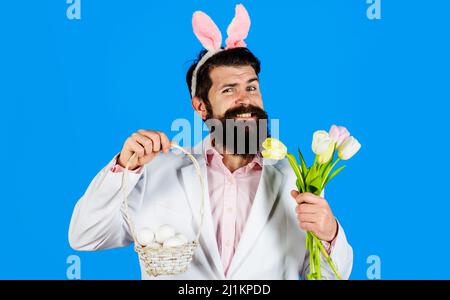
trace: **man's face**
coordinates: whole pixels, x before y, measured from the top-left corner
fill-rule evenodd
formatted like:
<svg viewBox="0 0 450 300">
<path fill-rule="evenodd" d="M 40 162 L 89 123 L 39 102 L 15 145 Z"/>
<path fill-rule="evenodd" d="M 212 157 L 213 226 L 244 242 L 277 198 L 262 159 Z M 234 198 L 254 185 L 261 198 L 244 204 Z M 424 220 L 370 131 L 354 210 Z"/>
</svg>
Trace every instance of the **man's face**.
<svg viewBox="0 0 450 300">
<path fill-rule="evenodd" d="M 254 70 L 251 66 L 220 66 L 213 68 L 210 72 L 210 76 L 212 83 L 208 96 L 212 109 L 212 116 L 209 117 L 219 118 L 223 117 L 225 113 L 242 106 L 254 106 L 263 109 L 262 97 L 260 91 L 258 78 Z"/>
<path fill-rule="evenodd" d="M 220 120 L 224 130 L 223 141 L 220 137 L 218 142 L 223 144 L 229 153 L 247 155 L 256 154 L 260 149 L 261 140 L 268 136 L 267 123 L 267 114 L 263 109 L 262 97 L 260 91 L 258 78 L 254 70 L 251 66 L 221 66 L 213 68 L 210 72 L 210 76 L 212 84 L 208 94 L 209 101 L 211 106 L 208 112 L 206 119 L 215 119 Z M 242 131 L 242 135 L 238 134 Z"/>
</svg>

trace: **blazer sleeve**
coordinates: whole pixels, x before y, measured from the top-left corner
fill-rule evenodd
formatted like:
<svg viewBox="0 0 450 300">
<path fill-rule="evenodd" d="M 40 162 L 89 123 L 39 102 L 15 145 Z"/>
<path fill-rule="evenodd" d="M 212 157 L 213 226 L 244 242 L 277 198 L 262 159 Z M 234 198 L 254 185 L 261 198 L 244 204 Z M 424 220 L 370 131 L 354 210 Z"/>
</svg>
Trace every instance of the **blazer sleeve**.
<svg viewBox="0 0 450 300">
<path fill-rule="evenodd" d="M 123 202 L 124 196 L 122 185 L 123 172 L 114 172 L 111 170 L 116 163 L 117 154 L 93 179 L 84 194 L 78 201 L 75 206 L 70 223 L 68 235 L 69 243 L 73 249 L 83 251 L 88 251 L 115 248 L 128 246 L 132 241 L 131 231 L 125 217 Z M 145 167 L 136 172 L 129 172 L 127 191 L 129 206 L 131 211 L 142 203 L 143 193 L 145 189 Z"/>
</svg>

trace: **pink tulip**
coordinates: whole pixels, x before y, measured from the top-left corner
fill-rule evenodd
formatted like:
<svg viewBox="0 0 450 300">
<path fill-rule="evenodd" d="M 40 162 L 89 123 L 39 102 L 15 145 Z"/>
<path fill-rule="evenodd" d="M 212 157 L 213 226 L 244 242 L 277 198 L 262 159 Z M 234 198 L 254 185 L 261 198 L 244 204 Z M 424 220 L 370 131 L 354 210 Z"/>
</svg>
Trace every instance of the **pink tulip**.
<svg viewBox="0 0 450 300">
<path fill-rule="evenodd" d="M 346 127 L 340 126 L 332 125 L 329 132 L 329 135 L 332 140 L 336 142 L 336 147 L 339 147 L 344 141 L 346 139 L 350 136 L 350 134 Z"/>
</svg>

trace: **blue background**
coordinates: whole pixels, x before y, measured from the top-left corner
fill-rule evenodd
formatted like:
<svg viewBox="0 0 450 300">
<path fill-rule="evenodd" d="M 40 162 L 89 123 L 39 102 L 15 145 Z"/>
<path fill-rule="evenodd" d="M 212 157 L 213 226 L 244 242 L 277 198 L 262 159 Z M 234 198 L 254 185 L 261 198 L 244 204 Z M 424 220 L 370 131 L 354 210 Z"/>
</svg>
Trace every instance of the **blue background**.
<svg viewBox="0 0 450 300">
<path fill-rule="evenodd" d="M 362 145 L 361 151 L 347 163 L 347 168 L 328 185 L 327 198 L 345 230 L 354 251 L 353 279 L 366 279 L 367 257 L 375 254 L 381 258 L 381 278 L 386 279 L 450 279 L 448 224 L 449 198 L 446 188 L 450 164 L 448 160 L 449 62 L 450 1 L 382 0 L 381 20 L 368 20 L 366 0 L 336 1 L 314 0 L 290 1 L 250 1 L 244 2 L 253 23 L 247 41 L 250 49 L 262 60 L 261 85 L 265 107 L 270 117 L 280 119 L 280 138 L 292 149 L 301 147 L 311 163 L 310 143 L 312 134 L 317 129 L 327 129 L 334 123 L 346 126 Z M 3 1 L 0 8 L 1 187 L 0 232 L 0 279 L 66 279 L 67 256 L 74 254 L 81 256 L 81 279 L 140 279 L 137 256 L 131 247 L 97 252 L 76 252 L 69 247 L 67 233 L 73 207 L 97 172 L 118 152 L 127 136 L 139 128 L 162 130 L 172 137 L 177 133 L 170 131 L 172 121 L 178 118 L 194 119 L 184 78 L 191 61 L 202 47 L 192 33 L 191 17 L 194 10 L 203 10 L 213 18 L 223 33 L 234 15 L 235 1 L 81 1 L 81 20 L 67 20 L 67 1 Z"/>
</svg>

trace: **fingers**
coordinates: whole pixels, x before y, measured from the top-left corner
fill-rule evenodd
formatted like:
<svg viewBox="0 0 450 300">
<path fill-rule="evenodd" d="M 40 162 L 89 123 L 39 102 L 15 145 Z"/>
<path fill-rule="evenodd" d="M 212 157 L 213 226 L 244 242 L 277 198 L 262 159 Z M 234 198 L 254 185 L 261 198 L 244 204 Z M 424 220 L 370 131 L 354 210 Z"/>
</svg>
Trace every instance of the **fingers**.
<svg viewBox="0 0 450 300">
<path fill-rule="evenodd" d="M 291 196 L 295 199 L 298 204 L 306 203 L 313 204 L 318 204 L 323 199 L 313 194 L 308 192 L 300 193 L 298 191 L 292 190 L 291 192 Z"/>
<path fill-rule="evenodd" d="M 151 139 L 153 146 L 153 152 L 156 152 L 163 151 L 166 153 L 170 150 L 171 146 L 170 142 L 168 138 L 164 133 L 156 131 L 144 130 L 138 130 L 139 134 L 148 138 Z"/>
<path fill-rule="evenodd" d="M 161 148 L 161 144 L 159 135 L 154 131 L 146 130 L 138 130 L 138 132 L 139 134 L 147 137 L 147 138 L 151 139 L 153 147 L 152 150 L 154 152 L 159 152 Z"/>
<path fill-rule="evenodd" d="M 295 209 L 296 215 L 299 227 L 303 230 L 312 232 L 321 240 L 329 241 L 335 237 L 337 230 L 336 221 L 327 201 L 323 198 L 307 192 L 303 193 L 293 190 L 290 195 L 296 200 L 297 205 Z"/>
<path fill-rule="evenodd" d="M 304 222 L 309 223 L 317 223 L 318 221 L 318 215 L 316 214 L 303 214 L 301 213 L 297 215 L 297 218 L 299 222 L 300 223 Z"/>
<path fill-rule="evenodd" d="M 321 209 L 321 208 L 316 205 L 315 205 L 303 203 L 299 205 L 297 205 L 295 210 L 297 214 L 310 214 L 319 213 Z"/>
<path fill-rule="evenodd" d="M 316 226 L 315 223 L 303 222 L 299 222 L 299 225 L 302 230 L 306 231 L 310 231 L 314 232 L 316 230 Z"/>
<path fill-rule="evenodd" d="M 125 142 L 120 154 L 118 158 L 118 162 L 123 168 L 127 164 L 129 164 L 130 169 L 134 169 L 135 167 L 143 165 L 147 163 L 153 159 L 160 151 L 164 151 L 166 153 L 170 150 L 171 144 L 168 138 L 164 133 L 156 131 L 146 130 L 139 130 L 132 134 Z M 137 157 L 137 161 L 131 162 L 127 162 L 133 154 L 134 152 Z"/>
<path fill-rule="evenodd" d="M 137 133 L 133 133 L 132 136 L 135 140 L 137 142 L 145 149 L 145 155 L 147 156 L 153 153 L 153 143 L 151 139 L 145 136 L 141 135 Z"/>
<path fill-rule="evenodd" d="M 127 166 L 131 168 L 129 169 L 134 169 L 138 160 L 145 155 L 145 151 L 143 147 L 131 136 L 126 140 L 122 149 L 118 157 L 118 164 L 125 168 Z M 129 161 L 132 156 L 134 152 L 136 155 L 136 159 L 133 160 L 135 161 Z"/>
<path fill-rule="evenodd" d="M 145 155 L 145 150 L 135 139 L 131 138 L 130 138 L 128 142 L 128 148 L 132 150 L 132 152 L 137 153 L 135 154 L 139 157 L 144 157 Z"/>
<path fill-rule="evenodd" d="M 164 153 L 166 153 L 170 150 L 171 146 L 171 143 L 167 135 L 162 132 L 156 132 L 158 133 L 160 137 L 161 143 Z"/>
</svg>

